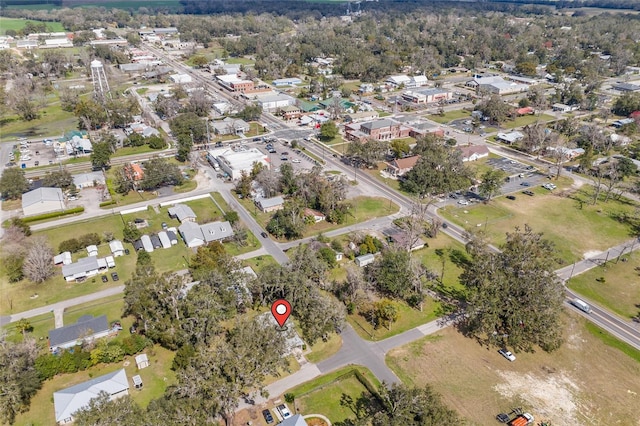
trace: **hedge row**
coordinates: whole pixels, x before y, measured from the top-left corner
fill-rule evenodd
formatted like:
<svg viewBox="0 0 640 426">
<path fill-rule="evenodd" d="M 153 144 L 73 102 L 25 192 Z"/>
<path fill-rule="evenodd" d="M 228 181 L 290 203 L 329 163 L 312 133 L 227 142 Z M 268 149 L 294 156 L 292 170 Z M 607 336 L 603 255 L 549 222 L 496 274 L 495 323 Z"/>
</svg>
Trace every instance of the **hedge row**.
<svg viewBox="0 0 640 426">
<path fill-rule="evenodd" d="M 22 218 L 23 223 L 28 223 L 42 220 L 70 215 L 84 212 L 84 207 L 80 206 L 75 208 L 70 209 L 60 212 L 54 212 L 33 216 Z"/>
<path fill-rule="evenodd" d="M 105 207 L 116 204 L 116 201 L 114 200 L 108 200 L 110 201 L 106 201 L 99 204 L 99 207 Z"/>
</svg>

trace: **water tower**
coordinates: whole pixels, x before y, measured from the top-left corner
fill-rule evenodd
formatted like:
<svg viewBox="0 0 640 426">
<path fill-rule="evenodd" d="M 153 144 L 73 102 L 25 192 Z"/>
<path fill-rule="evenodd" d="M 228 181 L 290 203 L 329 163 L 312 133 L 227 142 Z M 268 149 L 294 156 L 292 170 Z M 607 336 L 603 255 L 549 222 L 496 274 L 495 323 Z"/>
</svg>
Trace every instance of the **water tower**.
<svg viewBox="0 0 640 426">
<path fill-rule="evenodd" d="M 108 94 L 110 97 L 109 87 L 104 68 L 103 64 L 98 60 L 93 60 L 91 63 L 91 72 L 94 92 L 94 96 L 99 99 L 104 99 Z"/>
</svg>

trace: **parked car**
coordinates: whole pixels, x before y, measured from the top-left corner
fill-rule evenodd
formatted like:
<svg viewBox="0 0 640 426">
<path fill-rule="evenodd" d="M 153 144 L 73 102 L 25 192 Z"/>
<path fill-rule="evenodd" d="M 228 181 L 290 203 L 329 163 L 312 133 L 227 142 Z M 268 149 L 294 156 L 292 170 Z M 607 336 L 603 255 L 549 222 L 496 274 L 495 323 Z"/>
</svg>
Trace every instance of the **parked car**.
<svg viewBox="0 0 640 426">
<path fill-rule="evenodd" d="M 498 351 L 503 357 L 512 362 L 516 360 L 516 358 L 510 351 L 505 348 L 503 348 Z"/>
<path fill-rule="evenodd" d="M 262 138 L 261 137 L 260 137 L 253 138 L 253 141 L 256 142 L 261 142 L 262 140 Z"/>
<path fill-rule="evenodd" d="M 529 196 L 533 196 L 535 195 L 532 191 L 528 190 L 526 190 L 522 192 L 524 194 Z"/>
<path fill-rule="evenodd" d="M 261 236 L 264 238 L 268 238 L 268 234 L 267 233 L 263 231 L 262 233 L 261 231 Z"/>
<path fill-rule="evenodd" d="M 516 197 L 512 195 L 509 195 L 505 197 L 508 199 L 511 200 L 516 200 Z"/>
<path fill-rule="evenodd" d="M 102 275 L 101 278 L 102 282 L 104 283 L 108 282 L 108 277 L 106 275 Z"/>
<path fill-rule="evenodd" d="M 117 281 L 119 280 L 119 276 L 118 276 L 117 272 L 112 272 L 111 275 L 111 277 L 113 281 Z"/>
<path fill-rule="evenodd" d="M 262 411 L 262 414 L 267 424 L 270 424 L 274 422 L 273 416 L 272 415 L 268 409 L 266 409 Z"/>
<path fill-rule="evenodd" d="M 301 160 L 299 159 L 293 159 L 292 162 L 295 163 L 301 163 Z"/>
<path fill-rule="evenodd" d="M 284 404 L 280 404 L 282 405 L 277 406 L 277 409 L 281 415 L 283 419 L 286 419 L 292 416 L 288 408 Z"/>
<path fill-rule="evenodd" d="M 526 181 L 523 182 L 522 181 L 520 185 L 525 187 L 529 187 L 530 185 L 530 183 Z"/>
<path fill-rule="evenodd" d="M 288 161 L 288 157 L 284 156 L 281 156 L 281 161 Z"/>
<path fill-rule="evenodd" d="M 168 226 L 166 222 L 162 222 L 162 224 L 161 225 L 163 230 L 165 230 L 169 227 Z"/>
<path fill-rule="evenodd" d="M 461 205 L 467 205 L 470 203 L 466 200 L 462 199 L 460 201 L 459 199 L 457 203 Z"/>
</svg>

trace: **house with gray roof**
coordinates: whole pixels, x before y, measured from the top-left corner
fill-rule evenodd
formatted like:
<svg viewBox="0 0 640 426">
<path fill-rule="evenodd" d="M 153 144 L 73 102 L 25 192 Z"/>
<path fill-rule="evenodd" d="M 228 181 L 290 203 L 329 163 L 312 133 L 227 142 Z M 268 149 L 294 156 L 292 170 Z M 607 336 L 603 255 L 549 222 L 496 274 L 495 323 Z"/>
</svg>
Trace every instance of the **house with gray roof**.
<svg viewBox="0 0 640 426">
<path fill-rule="evenodd" d="M 307 422 L 306 422 L 301 414 L 297 414 L 295 415 L 290 417 L 284 420 L 277 425 L 279 426 L 307 426 Z"/>
<path fill-rule="evenodd" d="M 24 216 L 29 216 L 47 213 L 66 209 L 65 200 L 64 196 L 60 188 L 41 187 L 28 192 L 27 192 L 22 195 L 22 208 Z"/>
<path fill-rule="evenodd" d="M 279 210 L 283 208 L 284 203 L 284 199 L 280 196 L 269 198 L 265 198 L 255 199 L 255 203 L 259 209 L 263 212 L 270 212 Z"/>
<path fill-rule="evenodd" d="M 116 371 L 90 380 L 74 386 L 55 392 L 53 396 L 56 422 L 60 425 L 68 424 L 74 421 L 73 416 L 76 412 L 83 408 L 88 406 L 89 402 L 104 392 L 113 400 L 128 395 L 129 385 L 125 370 L 121 369 Z"/>
<path fill-rule="evenodd" d="M 223 222 L 213 222 L 201 225 L 200 226 L 201 231 L 203 235 L 205 243 L 209 243 L 213 241 L 221 241 L 225 240 L 229 238 L 233 235 L 233 230 L 229 221 Z"/>
<path fill-rule="evenodd" d="M 171 248 L 172 244 L 170 239 L 165 231 L 162 231 L 157 234 L 162 246 L 162 248 Z"/>
<path fill-rule="evenodd" d="M 193 222 L 184 222 L 179 226 L 178 230 L 184 241 L 187 246 L 191 248 L 200 246 L 205 244 L 205 240 L 199 225 Z"/>
<path fill-rule="evenodd" d="M 59 254 L 55 256 L 54 257 L 54 265 L 57 265 L 62 264 L 67 265 L 72 263 L 72 259 L 71 254 L 68 250 L 64 252 Z"/>
<path fill-rule="evenodd" d="M 101 268 L 97 256 L 93 256 L 80 259 L 76 262 L 61 266 L 63 276 L 67 282 L 84 279 L 98 274 Z"/>
<path fill-rule="evenodd" d="M 92 171 L 94 172 L 89 172 L 78 174 L 72 176 L 73 182 L 77 189 L 82 189 L 94 186 L 98 184 L 105 184 L 105 179 L 103 171 Z"/>
<path fill-rule="evenodd" d="M 49 346 L 51 351 L 59 348 L 66 349 L 74 347 L 82 340 L 91 340 L 101 338 L 106 336 L 110 333 L 110 328 L 107 320 L 106 315 L 95 317 L 88 315 L 84 315 L 78 319 L 76 323 L 49 331 Z"/>
<path fill-rule="evenodd" d="M 123 256 L 125 254 L 124 252 L 124 248 L 122 242 L 118 240 L 113 240 L 109 242 L 109 246 L 112 254 L 115 257 Z"/>
<path fill-rule="evenodd" d="M 168 213 L 171 218 L 177 218 L 181 223 L 187 221 L 195 222 L 197 216 L 189 206 L 182 204 L 177 204 L 172 207 L 168 209 Z"/>
</svg>

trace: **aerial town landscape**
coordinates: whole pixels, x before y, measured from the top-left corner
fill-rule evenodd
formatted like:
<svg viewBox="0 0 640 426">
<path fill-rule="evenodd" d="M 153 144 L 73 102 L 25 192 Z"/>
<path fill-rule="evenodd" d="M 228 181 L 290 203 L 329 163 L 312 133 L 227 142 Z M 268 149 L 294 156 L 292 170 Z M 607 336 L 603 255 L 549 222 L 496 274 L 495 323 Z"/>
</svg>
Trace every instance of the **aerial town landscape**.
<svg viewBox="0 0 640 426">
<path fill-rule="evenodd" d="M 9 425 L 276 425 L 289 426 L 500 425 L 640 425 L 640 371 L 640 5 L 634 0 L 355 1 L 143 0 L 122 1 L 3 0 L 0 7 L 0 422 Z"/>
</svg>

